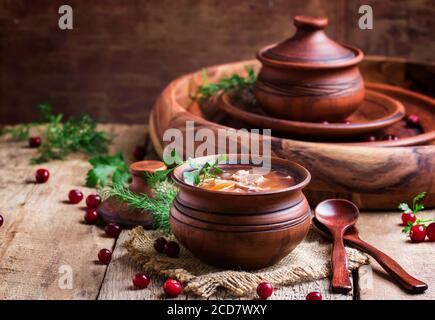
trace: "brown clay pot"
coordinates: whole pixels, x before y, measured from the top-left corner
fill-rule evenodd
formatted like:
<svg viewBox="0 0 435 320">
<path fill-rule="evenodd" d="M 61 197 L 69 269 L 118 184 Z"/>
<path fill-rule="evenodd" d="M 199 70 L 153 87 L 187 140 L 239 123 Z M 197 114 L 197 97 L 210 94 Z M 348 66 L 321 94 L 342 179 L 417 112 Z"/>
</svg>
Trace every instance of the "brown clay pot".
<svg viewBox="0 0 435 320">
<path fill-rule="evenodd" d="M 145 211 L 132 208 L 125 203 L 113 197 L 110 197 L 103 201 L 97 209 L 98 213 L 105 222 L 110 223 L 116 223 L 125 227 L 132 227 L 140 225 L 147 228 L 151 228 L 153 224 L 153 218 L 151 213 Z M 145 194 L 153 198 L 153 194 L 151 189 L 146 182 L 144 175 L 146 172 L 151 174 L 159 170 L 165 170 L 166 168 L 163 162 L 152 160 L 145 160 L 143 161 L 135 162 L 130 165 L 130 172 L 132 176 L 132 181 L 129 187 L 130 191 L 139 194 Z"/>
<path fill-rule="evenodd" d="M 293 162 L 276 158 L 271 158 L 272 168 L 284 168 L 296 179 L 296 185 L 282 190 L 245 193 L 214 191 L 208 190 L 186 184 L 182 178 L 184 172 L 191 169 L 187 163 L 175 169 L 172 176 L 180 190 L 171 208 L 170 221 L 172 231 L 178 241 L 200 259 L 212 265 L 227 268 L 255 269 L 270 266 L 279 261 L 296 247 L 305 237 L 309 229 L 311 217 L 311 211 L 301 189 L 310 182 L 310 174 L 305 168 Z M 215 160 L 217 156 L 209 156 L 195 159 L 197 163 Z M 230 166 L 238 166 L 238 164 L 224 164 L 219 166 L 224 169 Z"/>
<path fill-rule="evenodd" d="M 339 44 L 328 38 L 324 31 L 329 21 L 325 18 L 317 18 L 301 16 L 295 16 L 294 21 L 297 30 L 294 36 L 281 43 L 268 46 L 258 51 L 257 56 L 262 65 L 255 87 L 255 97 L 265 111 L 276 117 L 293 120 L 314 122 L 327 121 L 333 122 L 342 120 L 354 112 L 362 102 L 364 98 L 364 84 L 357 65 L 363 60 L 363 52 L 356 48 Z"/>
</svg>

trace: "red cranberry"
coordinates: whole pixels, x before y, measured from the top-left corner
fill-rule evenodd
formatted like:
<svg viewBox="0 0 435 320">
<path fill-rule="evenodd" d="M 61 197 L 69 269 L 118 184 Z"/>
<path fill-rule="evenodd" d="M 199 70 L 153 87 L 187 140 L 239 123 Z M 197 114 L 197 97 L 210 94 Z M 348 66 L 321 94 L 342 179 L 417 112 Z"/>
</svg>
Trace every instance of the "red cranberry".
<svg viewBox="0 0 435 320">
<path fill-rule="evenodd" d="M 179 244 L 174 241 L 170 241 L 165 245 L 164 252 L 165 254 L 170 257 L 174 258 L 178 257 L 180 250 Z"/>
<path fill-rule="evenodd" d="M 406 122 L 409 127 L 413 128 L 417 128 L 421 126 L 421 124 L 419 116 L 415 115 L 416 114 L 411 114 L 406 117 Z"/>
<path fill-rule="evenodd" d="M 119 235 L 121 231 L 121 227 L 118 224 L 114 223 L 110 223 L 106 225 L 105 229 L 106 235 L 113 238 L 117 238 Z"/>
<path fill-rule="evenodd" d="M 165 281 L 164 286 L 163 284 L 164 291 L 168 297 L 175 297 L 179 295 L 182 291 L 182 286 L 180 282 L 176 280 L 172 279 L 169 279 Z"/>
<path fill-rule="evenodd" d="M 411 239 L 411 241 L 416 243 L 424 241 L 426 234 L 426 230 L 424 226 L 422 225 L 414 225 L 411 229 L 409 234 Z"/>
<path fill-rule="evenodd" d="M 382 139 L 382 140 L 387 141 L 394 141 L 399 140 L 399 137 L 398 137 L 394 135 L 385 135 Z"/>
<path fill-rule="evenodd" d="M 84 217 L 84 219 L 88 224 L 92 224 L 96 222 L 98 220 L 99 216 L 96 210 L 95 209 L 91 209 L 87 208 Z"/>
<path fill-rule="evenodd" d="M 4 221 L 3 216 L 0 215 L 0 228 L 2 226 Z"/>
<path fill-rule="evenodd" d="M 314 291 L 315 292 L 311 292 L 307 294 L 306 299 L 307 300 L 322 300 L 323 298 L 322 299 L 322 294 L 320 292 Z"/>
<path fill-rule="evenodd" d="M 70 190 L 68 196 L 70 203 L 75 204 L 79 203 L 83 198 L 83 194 L 80 190 L 76 189 L 72 189 L 74 190 Z"/>
<path fill-rule="evenodd" d="M 106 249 L 101 249 L 98 254 L 98 258 L 101 263 L 105 264 L 109 264 L 111 260 L 112 256 L 112 252 L 110 250 Z"/>
<path fill-rule="evenodd" d="M 402 225 L 404 226 L 408 226 L 409 225 L 408 222 L 412 222 L 410 223 L 414 224 L 417 218 L 415 214 L 412 212 L 405 212 L 407 213 L 403 213 L 401 217 L 402 221 Z"/>
<path fill-rule="evenodd" d="M 90 194 L 92 195 L 88 195 L 86 199 L 86 204 L 88 208 L 96 209 L 100 203 L 101 201 L 101 197 L 97 194 Z"/>
<path fill-rule="evenodd" d="M 48 170 L 43 168 L 41 168 L 37 170 L 35 176 L 37 182 L 40 183 L 44 183 L 48 180 L 50 175 Z"/>
<path fill-rule="evenodd" d="M 33 136 L 29 138 L 28 143 L 30 148 L 36 148 L 40 146 L 42 141 L 40 137 L 38 136 Z"/>
<path fill-rule="evenodd" d="M 270 297 L 273 293 L 273 285 L 267 282 L 263 282 L 258 285 L 256 290 L 258 295 L 261 299 L 266 299 Z"/>
<path fill-rule="evenodd" d="M 327 121 L 322 121 L 321 123 L 325 125 L 328 125 L 330 123 Z"/>
<path fill-rule="evenodd" d="M 429 240 L 430 241 L 435 241 L 435 223 L 432 223 L 428 225 L 426 229 L 426 233 Z M 1 222 L 0 225 L 1 227 Z"/>
<path fill-rule="evenodd" d="M 167 243 L 167 240 L 163 237 L 158 237 L 154 242 L 154 247 L 157 252 L 164 253 L 165 247 Z"/>
<path fill-rule="evenodd" d="M 133 284 L 136 288 L 141 289 L 147 288 L 150 282 L 150 278 L 143 273 L 138 273 L 132 278 Z"/>
<path fill-rule="evenodd" d="M 368 142 L 373 142 L 377 141 L 377 137 L 374 135 L 368 135 L 364 137 L 363 140 L 363 141 Z"/>
<path fill-rule="evenodd" d="M 133 153 L 134 159 L 138 161 L 143 160 L 146 154 L 146 150 L 145 146 L 136 146 L 134 149 Z"/>
</svg>

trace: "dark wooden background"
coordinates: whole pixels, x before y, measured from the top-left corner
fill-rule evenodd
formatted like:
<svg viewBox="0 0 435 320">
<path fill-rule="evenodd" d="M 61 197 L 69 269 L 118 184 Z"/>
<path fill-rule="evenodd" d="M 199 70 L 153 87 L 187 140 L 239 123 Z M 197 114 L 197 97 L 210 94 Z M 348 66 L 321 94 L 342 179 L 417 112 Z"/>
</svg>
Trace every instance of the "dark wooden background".
<svg viewBox="0 0 435 320">
<path fill-rule="evenodd" d="M 52 102 L 56 109 L 69 115 L 87 112 L 101 121 L 124 122 L 145 122 L 151 106 L 159 93 L 170 80 L 182 74 L 209 65 L 244 59 L 252 58 L 258 48 L 291 35 L 293 31 L 291 17 L 296 14 L 326 15 L 330 20 L 329 34 L 336 39 L 359 46 L 368 54 L 398 56 L 424 61 L 434 59 L 435 0 L 400 1 L 396 0 L 348 0 L 326 1 L 302 0 L 143 0 L 68 0 L 0 0 L 0 60 L 1 68 L 0 107 L 0 123 L 12 123 L 31 120 L 35 117 L 34 106 L 42 102 Z M 58 7 L 63 4 L 70 4 L 74 10 L 74 30 L 63 31 L 58 28 Z M 374 30 L 358 30 L 358 7 L 362 4 L 370 4 L 374 11 Z"/>
</svg>

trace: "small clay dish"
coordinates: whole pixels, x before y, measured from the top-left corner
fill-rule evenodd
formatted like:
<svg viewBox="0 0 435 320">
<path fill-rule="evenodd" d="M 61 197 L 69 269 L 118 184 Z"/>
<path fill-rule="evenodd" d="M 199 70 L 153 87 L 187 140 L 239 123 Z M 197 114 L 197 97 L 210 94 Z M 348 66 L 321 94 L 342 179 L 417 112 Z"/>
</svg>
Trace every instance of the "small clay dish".
<svg viewBox="0 0 435 320">
<path fill-rule="evenodd" d="M 288 187 L 268 191 L 248 192 L 220 191 L 205 189 L 185 183 L 183 177 L 184 172 L 192 170 L 189 164 L 181 165 L 174 170 L 172 177 L 180 190 L 171 208 L 170 221 L 172 231 L 178 241 L 200 259 L 212 265 L 227 268 L 255 269 L 269 266 L 279 261 L 296 247 L 305 237 L 309 228 L 311 217 L 310 209 L 302 190 L 310 181 L 310 174 L 305 168 L 293 162 L 277 158 L 271 158 L 271 170 L 284 171 L 294 179 L 295 185 Z M 233 169 L 250 169 L 258 165 L 251 163 L 245 164 L 240 162 L 245 158 L 241 155 L 228 155 L 234 162 L 229 161 L 218 166 L 224 170 Z M 215 161 L 218 157 L 214 155 L 193 159 L 198 164 Z"/>
<path fill-rule="evenodd" d="M 363 60 L 363 54 L 361 50 L 350 46 L 340 44 L 328 38 L 324 31 L 328 23 L 327 18 L 320 18 L 301 16 L 296 16 L 293 21 L 297 29 L 294 36 L 278 44 L 270 45 L 258 51 L 257 58 L 262 64 L 255 86 L 255 96 L 262 108 L 269 114 L 277 118 L 299 121 L 316 122 L 324 121 L 337 122 L 346 118 L 356 110 L 364 99 L 364 83 L 357 65 Z"/>
<path fill-rule="evenodd" d="M 388 127 L 400 121 L 405 115 L 405 108 L 400 102 L 384 94 L 378 92 L 367 90 L 364 101 L 358 109 L 343 123 L 321 123 L 293 121 L 271 117 L 263 113 L 261 108 L 245 107 L 233 101 L 228 94 L 222 94 L 218 101 L 218 107 L 225 113 L 254 127 L 261 128 L 268 128 L 286 134 L 300 137 L 323 138 L 346 138 L 371 133 Z"/>
<path fill-rule="evenodd" d="M 140 225 L 146 228 L 152 228 L 153 222 L 153 218 L 151 213 L 147 211 L 132 208 L 127 204 L 114 197 L 110 197 L 101 203 L 97 209 L 97 211 L 101 218 L 107 223 L 116 223 L 124 227 L 134 227 Z M 154 196 L 151 189 L 148 185 L 145 178 L 146 173 L 152 174 L 159 170 L 166 170 L 166 167 L 163 162 L 154 160 L 146 160 L 142 161 L 131 163 L 129 170 L 132 176 L 132 181 L 129 186 L 129 190 L 138 194 L 147 194 L 150 198 Z"/>
</svg>

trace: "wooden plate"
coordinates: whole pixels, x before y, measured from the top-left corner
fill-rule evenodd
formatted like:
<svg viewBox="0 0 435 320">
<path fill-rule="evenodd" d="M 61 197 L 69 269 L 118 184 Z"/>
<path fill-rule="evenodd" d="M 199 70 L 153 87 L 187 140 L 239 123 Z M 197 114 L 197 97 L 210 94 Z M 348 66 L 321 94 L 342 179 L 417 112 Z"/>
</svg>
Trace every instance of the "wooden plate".
<svg viewBox="0 0 435 320">
<path fill-rule="evenodd" d="M 231 116 L 257 128 L 268 128 L 289 135 L 305 137 L 326 138 L 348 137 L 365 134 L 383 129 L 401 120 L 405 114 L 404 106 L 398 101 L 382 93 L 367 90 L 364 102 L 355 113 L 352 114 L 348 119 L 351 123 L 329 123 L 329 124 L 309 122 L 293 121 L 271 117 L 264 113 L 260 106 L 256 105 L 244 106 L 240 103 L 234 103 L 228 94 L 222 94 L 218 100 L 217 105 L 222 111 Z"/>
<path fill-rule="evenodd" d="M 272 136 L 272 155 L 295 161 L 307 168 L 312 173 L 312 182 L 303 190 L 312 206 L 326 199 L 339 198 L 351 200 L 361 209 L 396 209 L 400 202 L 411 202 L 413 197 L 421 191 L 426 191 L 428 195 L 424 203 L 426 207 L 435 207 L 435 186 L 433 173 L 435 166 L 435 145 L 431 144 L 435 137 L 435 99 L 396 86 L 367 83 L 366 88 L 378 90 L 400 100 L 408 112 L 417 114 L 422 118 L 424 133 L 411 136 L 395 141 L 386 141 L 371 143 L 347 144 L 310 142 Z M 230 124 L 223 125 L 222 118 L 227 116 L 216 107 L 207 109 L 207 116 L 190 97 L 194 95 L 203 81 L 202 72 L 198 71 L 176 79 L 168 85 L 156 101 L 150 119 L 150 137 L 157 152 L 161 155 L 164 147 L 168 142 L 163 141 L 164 132 L 170 128 L 177 128 L 185 133 L 186 121 L 195 121 L 195 131 L 205 128 L 212 130 L 217 136 L 218 130 L 229 129 Z M 361 66 L 361 71 L 365 80 L 386 83 L 415 88 L 435 93 L 435 86 L 432 80 L 435 75 L 435 64 L 410 62 L 405 60 L 382 57 L 366 57 Z M 255 70 L 259 70 L 259 63 L 253 59 L 206 68 L 211 82 L 235 73 L 245 74 L 245 67 L 250 66 Z M 402 120 L 391 127 L 403 126 Z M 396 147 L 401 144 L 406 147 Z"/>
</svg>

